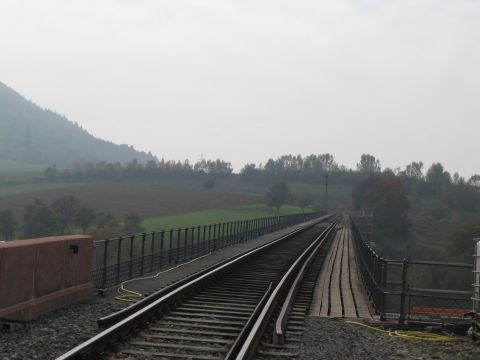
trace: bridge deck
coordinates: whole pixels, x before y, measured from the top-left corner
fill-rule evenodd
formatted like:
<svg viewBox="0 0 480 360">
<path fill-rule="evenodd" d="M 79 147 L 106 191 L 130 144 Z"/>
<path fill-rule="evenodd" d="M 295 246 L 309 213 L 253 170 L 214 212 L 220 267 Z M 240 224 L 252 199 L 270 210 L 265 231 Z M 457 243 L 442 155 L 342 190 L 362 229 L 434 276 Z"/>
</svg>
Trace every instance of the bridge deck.
<svg viewBox="0 0 480 360">
<path fill-rule="evenodd" d="M 312 304 L 310 308 L 310 315 L 323 317 L 372 318 L 368 304 L 359 275 L 356 260 L 355 249 L 351 230 L 349 225 L 343 224 L 337 233 L 331 245 L 316 284 Z"/>
</svg>

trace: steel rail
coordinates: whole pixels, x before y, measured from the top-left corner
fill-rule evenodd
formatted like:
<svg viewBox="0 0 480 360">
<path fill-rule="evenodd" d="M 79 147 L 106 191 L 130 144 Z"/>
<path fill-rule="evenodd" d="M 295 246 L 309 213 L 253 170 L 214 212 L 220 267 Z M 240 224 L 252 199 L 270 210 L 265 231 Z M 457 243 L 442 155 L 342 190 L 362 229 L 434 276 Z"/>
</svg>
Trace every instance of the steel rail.
<svg viewBox="0 0 480 360">
<path fill-rule="evenodd" d="M 243 328 L 240 334 L 237 338 L 234 344 L 230 349 L 225 358 L 225 360 L 233 360 L 243 344 L 250 331 L 254 325 L 256 320 L 266 303 L 273 290 L 273 285 L 271 282 L 267 290 L 247 322 Z"/>
<path fill-rule="evenodd" d="M 104 352 L 109 348 L 114 346 L 115 343 L 127 337 L 151 319 L 155 318 L 161 310 L 174 303 L 180 297 L 187 295 L 194 290 L 199 288 L 218 276 L 227 272 L 235 266 L 253 258 L 253 257 L 262 253 L 281 243 L 285 240 L 291 238 L 300 233 L 333 216 L 334 215 L 328 215 L 317 219 L 302 227 L 267 243 L 226 260 L 205 270 L 205 271 L 195 274 L 190 278 L 176 286 L 171 287 L 169 292 L 160 291 L 145 300 L 133 305 L 134 313 L 130 310 L 121 311 L 117 318 L 123 317 L 122 319 L 100 333 L 74 348 L 57 358 L 57 360 L 66 360 L 91 358 Z"/>
<path fill-rule="evenodd" d="M 320 242 L 316 246 L 314 250 L 310 254 L 298 272 L 294 281 L 283 304 L 280 312 L 275 324 L 275 327 L 273 333 L 273 344 L 284 344 L 285 340 L 285 333 L 289 316 L 299 290 L 305 275 L 312 262 L 314 261 L 319 252 L 325 245 L 330 235 L 335 228 L 336 224 L 332 224 L 334 225 L 327 229 L 325 234 Z"/>
<path fill-rule="evenodd" d="M 190 275 L 180 280 L 161 289 L 133 304 L 119 311 L 98 319 L 97 322 L 100 329 L 105 329 L 115 324 L 133 314 L 162 297 L 167 295 L 173 291 L 207 273 L 244 255 L 246 253 L 241 253 L 221 261 L 198 272 Z M 285 239 L 298 233 L 309 226 L 291 231 L 280 238 L 272 241 L 281 240 Z M 331 217 L 333 215 L 325 215 L 315 221 L 315 223 L 323 221 Z M 268 244 L 261 245 L 246 252 L 252 252 Z"/>
<path fill-rule="evenodd" d="M 318 236 L 296 260 L 282 278 L 273 291 L 251 330 L 246 339 L 235 360 L 249 360 L 253 358 L 258 345 L 276 307 L 282 294 L 288 286 L 292 278 L 296 273 L 298 269 L 305 261 L 305 259 L 318 244 L 332 228 L 336 227 L 337 223 L 335 222 L 331 225 Z"/>
</svg>

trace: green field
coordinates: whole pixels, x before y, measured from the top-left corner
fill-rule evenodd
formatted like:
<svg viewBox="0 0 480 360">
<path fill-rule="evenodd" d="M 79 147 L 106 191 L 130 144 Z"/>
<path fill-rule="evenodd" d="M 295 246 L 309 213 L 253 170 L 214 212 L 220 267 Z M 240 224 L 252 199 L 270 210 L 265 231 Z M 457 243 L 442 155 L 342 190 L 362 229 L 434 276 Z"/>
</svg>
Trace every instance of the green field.
<svg viewBox="0 0 480 360">
<path fill-rule="evenodd" d="M 0 197 L 8 196 L 12 195 L 33 193 L 46 190 L 65 188 L 75 187 L 83 185 L 82 183 L 35 183 L 31 184 L 11 185 L 0 186 Z"/>
<path fill-rule="evenodd" d="M 145 219 L 142 223 L 143 227 L 148 231 L 166 229 L 178 228 L 195 226 L 218 223 L 264 217 L 276 216 L 275 209 L 262 205 L 249 205 L 240 207 L 221 209 L 214 209 L 202 211 Z M 286 205 L 281 207 L 280 215 L 288 215 L 301 213 L 302 209 L 296 206 L 288 206 Z"/>
</svg>

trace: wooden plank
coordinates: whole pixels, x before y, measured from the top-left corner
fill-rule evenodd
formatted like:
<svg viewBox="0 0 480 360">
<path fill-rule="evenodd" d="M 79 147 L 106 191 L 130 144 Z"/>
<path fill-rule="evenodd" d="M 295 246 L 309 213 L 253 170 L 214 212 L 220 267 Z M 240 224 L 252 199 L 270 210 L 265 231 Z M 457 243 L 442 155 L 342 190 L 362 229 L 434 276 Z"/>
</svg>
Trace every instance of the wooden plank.
<svg viewBox="0 0 480 360">
<path fill-rule="evenodd" d="M 366 297 L 360 277 L 358 270 L 356 254 L 355 248 L 353 245 L 353 241 L 352 237 L 351 230 L 349 230 L 350 236 L 350 245 L 352 250 L 351 267 L 350 266 L 351 273 L 350 275 L 352 283 L 353 294 L 357 307 L 358 316 L 362 318 L 370 318 L 372 317 L 369 309 Z"/>
<path fill-rule="evenodd" d="M 338 244 L 338 250 L 335 259 L 333 269 L 331 282 L 330 287 L 330 308 L 329 317 L 342 317 L 342 308 L 340 288 L 341 266 L 342 262 L 341 261 L 343 254 L 343 248 L 345 229 L 341 229 L 339 236 Z"/>
<path fill-rule="evenodd" d="M 332 274 L 336 256 L 338 249 L 340 236 L 340 232 L 336 233 L 332 246 L 332 252 L 325 276 L 325 280 L 323 283 L 323 287 L 321 303 L 320 316 L 324 317 L 328 316 L 329 305 L 330 293 L 329 285 L 331 274 Z"/>
<path fill-rule="evenodd" d="M 341 285 L 343 305 L 344 317 L 351 318 L 357 317 L 357 313 L 351 288 L 350 275 L 350 266 L 353 266 L 350 262 L 351 258 L 351 252 L 353 252 L 353 249 L 351 249 L 350 238 L 348 229 L 346 229 L 345 232 L 343 252 L 342 262 Z"/>
<path fill-rule="evenodd" d="M 316 282 L 314 293 L 311 306 L 310 305 L 309 315 L 314 316 L 319 316 L 321 311 L 322 306 L 323 292 L 328 290 L 329 268 L 332 260 L 335 249 L 336 243 L 336 236 L 331 244 L 328 252 L 322 265 L 322 268 Z M 326 298 L 327 303 L 329 298 Z"/>
</svg>

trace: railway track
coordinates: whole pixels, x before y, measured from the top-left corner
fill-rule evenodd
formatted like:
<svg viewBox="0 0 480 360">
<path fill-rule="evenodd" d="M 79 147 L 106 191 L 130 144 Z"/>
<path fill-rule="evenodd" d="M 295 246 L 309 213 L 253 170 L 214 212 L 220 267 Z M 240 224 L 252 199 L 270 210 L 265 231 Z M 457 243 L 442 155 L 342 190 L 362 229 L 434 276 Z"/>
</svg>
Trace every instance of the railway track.
<svg viewBox="0 0 480 360">
<path fill-rule="evenodd" d="M 290 344 L 267 346 L 272 340 L 270 335 L 274 320 L 283 317 L 287 337 L 293 342 L 297 341 L 313 290 L 313 284 L 320 268 L 328 240 L 335 227 L 335 221 L 331 218 L 328 225 L 324 223 L 295 231 L 279 239 L 228 260 L 214 267 L 195 275 L 136 304 L 131 308 L 100 321 L 100 325 L 109 327 L 96 336 L 61 356 L 56 360 L 79 359 L 198 359 L 206 360 L 264 358 L 287 357 L 292 354 L 288 349 Z M 326 216 L 318 221 L 328 221 Z"/>
</svg>

